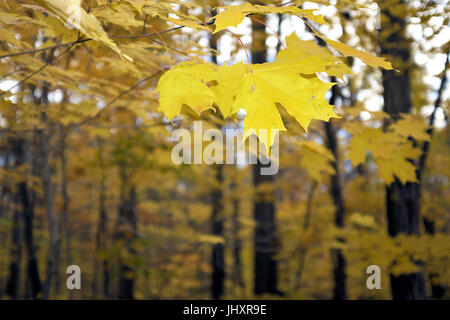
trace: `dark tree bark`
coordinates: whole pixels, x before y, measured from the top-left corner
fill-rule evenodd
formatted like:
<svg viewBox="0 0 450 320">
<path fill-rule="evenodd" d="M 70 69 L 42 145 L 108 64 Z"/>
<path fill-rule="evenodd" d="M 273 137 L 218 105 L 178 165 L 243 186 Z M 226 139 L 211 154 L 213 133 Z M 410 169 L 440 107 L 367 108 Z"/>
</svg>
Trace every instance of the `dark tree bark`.
<svg viewBox="0 0 450 320">
<path fill-rule="evenodd" d="M 244 285 L 242 277 L 241 251 L 242 243 L 239 235 L 241 226 L 239 220 L 239 201 L 238 197 L 234 197 L 232 201 L 232 233 L 233 245 L 232 249 L 233 253 L 233 268 L 232 275 L 235 288 L 236 287 L 242 288 Z"/>
<path fill-rule="evenodd" d="M 18 299 L 19 297 L 20 266 L 22 253 L 22 213 L 17 204 L 16 205 L 14 211 L 12 231 L 11 246 L 10 252 L 9 273 L 6 290 L 6 294 L 13 299 Z"/>
<path fill-rule="evenodd" d="M 224 219 L 223 214 L 223 192 L 222 188 L 223 178 L 223 164 L 217 164 L 215 169 L 217 182 L 219 186 L 213 188 L 211 195 L 212 201 L 212 212 L 211 216 L 212 234 L 220 237 L 224 237 L 223 230 Z M 225 244 L 219 243 L 213 245 L 211 262 L 212 270 L 212 299 L 220 299 L 224 292 L 225 270 L 224 245 Z M 217 50 L 217 35 L 210 35 L 210 47 L 215 50 Z M 213 53 L 211 56 L 213 63 L 217 64 L 217 56 Z M 210 16 L 214 16 L 214 11 L 213 9 Z"/>
<path fill-rule="evenodd" d="M 116 230 L 116 239 L 121 242 L 119 245 L 124 245 L 128 255 L 135 256 L 136 253 L 132 243 L 137 239 L 137 225 L 136 204 L 137 200 L 136 195 L 136 190 L 134 185 L 129 183 L 125 165 L 121 165 L 120 169 L 121 189 L 119 212 Z M 134 267 L 127 256 L 127 261 L 121 256 L 119 264 L 119 278 L 118 299 L 134 299 L 134 290 L 135 282 Z"/>
<path fill-rule="evenodd" d="M 47 115 L 48 95 L 49 89 L 48 85 L 44 85 L 42 92 L 41 101 L 43 105 L 43 110 L 41 113 L 42 123 L 44 124 L 44 128 L 40 130 L 41 138 L 42 173 L 42 182 L 44 189 L 44 198 L 48 222 L 49 232 L 49 252 L 47 262 L 46 278 L 43 290 L 43 298 L 48 299 L 51 291 L 52 281 L 57 273 L 57 268 L 59 264 L 59 250 L 60 243 L 58 222 L 54 208 L 51 171 L 50 164 L 50 141 L 48 133 L 46 131 L 48 123 Z"/>
<path fill-rule="evenodd" d="M 37 299 L 42 288 L 38 270 L 38 265 L 35 253 L 35 247 L 33 235 L 34 201 L 34 193 L 28 189 L 26 180 L 25 179 L 17 183 L 17 192 L 15 196 L 15 205 L 13 226 L 12 239 L 13 246 L 11 252 L 10 274 L 7 285 L 7 294 L 15 299 L 18 298 L 18 291 L 21 253 L 22 251 L 22 235 L 26 256 L 26 285 L 24 297 L 27 298 Z M 21 138 L 12 140 L 13 151 L 16 167 L 25 165 L 28 161 L 26 140 Z"/>
<path fill-rule="evenodd" d="M 427 131 L 431 139 L 433 136 L 436 111 L 440 108 L 442 99 L 442 94 L 446 86 L 447 80 L 447 70 L 449 62 L 449 54 L 448 52 L 444 68 L 443 75 L 440 86 L 438 92 L 437 98 L 435 102 L 434 109 L 430 117 L 429 122 L 429 128 Z M 435 272 L 430 272 L 428 275 L 430 281 L 431 291 L 431 297 L 437 299 L 442 298 L 445 294 L 445 288 L 441 285 L 440 281 L 440 277 L 439 273 Z M 418 175 L 418 179 L 421 183 L 423 178 L 423 173 L 425 169 L 426 160 L 428 155 L 431 141 L 425 141 L 422 147 L 422 155 L 419 162 Z M 423 220 L 425 231 L 433 237 L 436 231 L 434 220 L 424 217 Z"/>
<path fill-rule="evenodd" d="M 393 62 L 398 64 L 401 70 L 397 72 L 393 70 L 382 70 L 383 82 L 384 111 L 391 116 L 392 121 L 396 121 L 402 113 L 409 113 L 411 109 L 411 91 L 409 71 L 407 65 L 410 60 L 410 51 L 409 44 L 405 36 L 406 22 L 403 18 L 390 11 L 389 1 L 380 1 L 382 15 L 382 30 L 389 30 L 390 34 L 380 40 L 382 55 L 388 56 Z M 386 186 L 386 204 L 389 235 L 394 237 L 400 233 L 410 234 L 419 234 L 420 210 L 419 202 L 420 196 L 420 185 L 416 183 L 407 183 L 403 185 L 397 180 L 390 185 Z M 393 299 L 399 300 L 422 299 L 426 298 L 424 278 L 422 272 L 397 276 L 391 275 L 391 290 Z M 408 6 L 407 2 L 401 2 L 406 11 Z"/>
<path fill-rule="evenodd" d="M 38 268 L 38 263 L 37 259 L 33 233 L 34 223 L 34 217 L 35 192 L 29 189 L 25 181 L 19 184 L 18 188 L 20 195 L 23 209 L 24 229 L 24 244 L 27 256 L 27 266 L 26 272 L 27 276 L 26 283 L 26 291 L 25 298 L 38 299 L 42 291 L 42 286 Z M 32 173 L 33 175 L 37 174 L 36 161 L 32 161 Z"/>
<path fill-rule="evenodd" d="M 23 207 L 24 229 L 24 243 L 27 256 L 27 293 L 26 298 L 38 299 L 40 292 L 41 294 L 42 287 L 38 269 L 38 263 L 36 255 L 33 232 L 34 208 L 34 195 L 30 194 L 33 191 L 29 191 L 25 183 L 21 183 L 19 187 L 19 191 L 21 195 Z"/>
<path fill-rule="evenodd" d="M 256 224 L 254 235 L 254 294 L 259 295 L 266 293 L 273 294 L 282 294 L 277 288 L 277 274 L 278 268 L 276 259 L 274 258 L 279 249 L 279 239 L 276 226 L 274 196 L 273 191 L 266 194 L 257 193 L 254 205 L 254 217 Z M 252 20 L 252 46 L 251 55 L 252 63 L 262 63 L 266 62 L 266 39 L 265 26 L 255 20 Z M 274 175 L 261 175 L 261 169 L 265 166 L 258 160 L 257 164 L 253 166 L 253 179 L 255 190 L 263 183 L 273 183 L 275 179 Z M 257 15 L 256 18 L 261 21 L 265 22 L 265 16 Z"/>
<path fill-rule="evenodd" d="M 67 170 L 66 147 L 67 149 L 66 140 L 66 133 L 63 125 L 60 125 L 59 131 L 60 135 L 59 144 L 59 156 L 61 172 L 61 192 L 63 203 L 62 201 L 61 224 L 61 230 L 64 234 L 65 250 L 65 267 L 72 265 L 73 261 L 72 254 L 72 232 L 70 223 L 69 218 L 69 204 L 70 200 L 68 192 L 67 183 Z M 69 298 L 72 299 L 74 294 L 73 290 L 69 290 Z M 59 290 L 60 279 L 57 279 L 57 287 Z"/>
<path fill-rule="evenodd" d="M 336 128 L 331 121 L 325 122 L 325 126 L 327 146 L 333 155 L 335 159 L 331 164 L 335 171 L 335 172 L 331 177 L 330 186 L 331 184 L 331 194 L 335 208 L 335 225 L 339 228 L 344 228 L 344 206 L 342 192 L 341 180 L 339 162 L 339 151 L 338 142 L 336 136 Z M 333 249 L 331 253 L 332 254 L 334 282 L 333 293 L 333 300 L 344 300 L 347 298 L 346 281 L 346 261 L 341 249 Z M 338 87 L 336 85 L 332 87 L 332 94 L 329 103 L 334 106 L 338 92 Z M 334 81 L 337 79 L 332 79 L 330 80 Z M 338 239 L 339 241 L 343 241 L 342 239 Z"/>
<path fill-rule="evenodd" d="M 212 197 L 212 233 L 217 236 L 223 237 L 223 193 L 222 189 L 223 177 L 223 166 L 219 164 L 216 168 L 216 177 L 218 186 L 213 188 Z M 212 295 L 213 299 L 220 299 L 224 292 L 225 267 L 224 256 L 224 244 L 218 243 L 213 245 L 212 256 Z"/>
<path fill-rule="evenodd" d="M 105 184 L 106 178 L 104 171 L 104 165 L 102 145 L 102 141 L 100 137 L 97 138 L 100 177 L 99 200 L 99 214 L 96 237 L 96 248 L 97 256 L 103 251 L 107 250 L 108 234 L 108 219 L 106 207 L 106 188 Z M 93 296 L 96 297 L 97 293 L 97 274 L 102 274 L 102 294 L 105 299 L 110 299 L 110 270 L 108 258 L 103 258 L 98 262 L 96 257 L 94 280 L 93 281 Z"/>
</svg>

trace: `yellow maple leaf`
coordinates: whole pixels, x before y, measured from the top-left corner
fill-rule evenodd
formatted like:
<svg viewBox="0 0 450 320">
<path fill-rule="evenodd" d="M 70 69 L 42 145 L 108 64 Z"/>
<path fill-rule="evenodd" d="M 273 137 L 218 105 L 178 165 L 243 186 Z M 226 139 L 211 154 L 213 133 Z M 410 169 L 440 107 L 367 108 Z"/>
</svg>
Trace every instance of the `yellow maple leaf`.
<svg viewBox="0 0 450 320">
<path fill-rule="evenodd" d="M 301 40 L 294 32 L 286 38 L 286 48 L 279 52 L 274 63 L 279 63 L 289 67 L 290 68 L 295 68 L 295 71 L 300 73 L 309 74 L 319 72 L 327 72 L 330 76 L 335 76 L 342 79 L 344 74 L 353 74 L 352 69 L 338 58 L 332 55 L 329 50 L 316 44 L 314 40 L 307 41 Z"/>
<path fill-rule="evenodd" d="M 81 5 L 81 0 L 40 0 L 39 2 L 45 6 L 51 11 L 64 23 L 68 23 L 75 27 L 88 37 L 105 45 L 119 54 L 121 58 L 129 61 L 133 61 L 132 58 L 121 52 L 116 43 L 112 41 L 104 30 L 100 23 L 94 15 L 86 12 Z"/>
<path fill-rule="evenodd" d="M 345 44 L 329 39 L 325 37 L 321 36 L 322 39 L 329 45 L 338 51 L 345 56 L 351 56 L 356 57 L 362 60 L 366 64 L 373 67 L 380 67 L 386 69 L 393 69 L 391 63 L 384 58 L 375 56 L 369 53 L 359 50 L 353 48 Z"/>
<path fill-rule="evenodd" d="M 236 91 L 240 85 L 240 81 L 244 75 L 248 71 L 248 67 L 241 62 L 230 66 L 225 65 L 221 66 L 217 69 L 218 77 L 216 85 L 211 86 L 211 90 L 216 94 L 216 103 L 218 107 L 224 118 L 228 118 L 232 113 L 232 109 Z"/>
<path fill-rule="evenodd" d="M 398 134 L 406 138 L 410 137 L 410 136 L 417 140 L 427 141 L 431 140 L 430 136 L 426 131 L 429 127 L 424 121 L 424 119 L 420 117 L 416 117 L 412 115 L 408 114 L 403 114 L 401 119 L 396 122 L 389 127 L 395 131 Z"/>
<path fill-rule="evenodd" d="M 267 152 L 273 144 L 275 135 L 270 132 L 286 131 L 276 104 L 282 105 L 303 127 L 307 132 L 310 120 L 315 119 L 328 121 L 332 117 L 338 117 L 332 110 L 332 108 L 324 97 L 325 93 L 334 83 L 324 83 L 315 76 L 305 77 L 298 75 L 288 64 L 274 63 L 265 63 L 253 66 L 252 72 L 247 73 L 243 78 L 233 105 L 233 112 L 237 112 L 240 108 L 244 108 L 247 114 L 244 124 L 244 139 L 252 133 L 257 134 L 261 142 L 265 144 Z M 266 136 L 260 135 L 260 129 L 268 130 Z"/>
<path fill-rule="evenodd" d="M 352 162 L 354 166 L 365 162 L 367 150 L 372 154 L 377 165 L 380 177 L 387 184 L 394 182 L 396 177 L 403 183 L 417 181 L 416 174 L 416 167 L 408 160 L 418 158 L 421 154 L 420 150 L 414 147 L 411 142 L 393 132 L 384 132 L 381 128 L 377 129 L 368 128 L 352 137 L 347 156 Z"/>
<path fill-rule="evenodd" d="M 254 5 L 246 3 L 236 6 L 228 6 L 224 7 L 225 10 L 209 20 L 215 19 L 215 27 L 214 34 L 231 26 L 235 27 L 240 24 L 247 15 L 252 13 L 265 14 L 290 14 L 305 17 L 317 23 L 322 24 L 326 23 L 322 15 L 315 15 L 316 10 L 309 10 L 301 9 L 295 6 L 281 7 Z"/>
<path fill-rule="evenodd" d="M 325 147 L 312 141 L 296 141 L 302 148 L 300 163 L 301 165 L 308 173 L 313 179 L 319 182 L 322 182 L 325 175 L 328 174 L 330 175 L 336 173 L 330 162 L 334 160 L 333 154 Z"/>
<path fill-rule="evenodd" d="M 216 96 L 209 86 L 209 82 L 217 79 L 217 73 L 212 64 L 203 63 L 201 64 L 194 64 L 187 62 L 177 66 L 166 72 L 162 75 L 154 92 L 160 92 L 159 105 L 158 110 L 163 112 L 169 120 L 180 114 L 182 109 L 183 104 L 187 105 L 199 114 L 205 110 L 211 108 L 216 98 Z"/>
</svg>

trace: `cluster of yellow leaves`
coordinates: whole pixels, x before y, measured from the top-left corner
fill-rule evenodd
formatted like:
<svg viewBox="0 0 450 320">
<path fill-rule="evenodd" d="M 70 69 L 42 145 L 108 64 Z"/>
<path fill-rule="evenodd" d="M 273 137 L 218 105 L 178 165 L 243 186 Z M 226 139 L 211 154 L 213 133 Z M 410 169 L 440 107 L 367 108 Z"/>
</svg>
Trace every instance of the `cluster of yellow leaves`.
<svg viewBox="0 0 450 320">
<path fill-rule="evenodd" d="M 244 4 L 236 6 L 231 6 L 223 7 L 224 11 L 221 12 L 216 16 L 209 20 L 215 19 L 214 23 L 215 27 L 214 34 L 231 26 L 235 27 L 240 24 L 247 15 L 252 14 L 289 14 L 296 15 L 307 18 L 317 23 L 322 24 L 326 23 L 322 15 L 315 15 L 315 10 L 304 10 L 294 6 L 277 7 L 269 6 L 253 5 L 245 2 Z"/>
<path fill-rule="evenodd" d="M 252 14 L 287 14 L 299 16 L 303 19 L 307 19 L 319 24 L 326 24 L 325 20 L 322 15 L 316 13 L 317 10 L 306 10 L 300 9 L 296 6 L 285 6 L 281 7 L 254 5 L 247 3 L 237 6 L 229 6 L 224 8 L 225 10 L 209 20 L 215 19 L 214 23 L 215 27 L 214 34 L 231 26 L 236 26 L 241 23 L 245 16 Z M 373 67 L 381 67 L 385 69 L 392 69 L 392 64 L 383 58 L 377 57 L 364 51 L 358 50 L 340 42 L 329 39 L 313 29 L 311 29 L 315 35 L 325 41 L 328 45 L 347 57 L 348 56 L 358 57 L 366 64 Z"/>
<path fill-rule="evenodd" d="M 413 145 L 412 141 L 406 139 L 412 136 L 415 140 L 424 141 L 429 141 L 429 135 L 425 133 L 427 126 L 422 119 L 407 115 L 403 115 L 403 118 L 391 126 L 388 131 L 384 131 L 383 128 L 370 128 L 359 122 L 348 123 L 345 127 L 353 136 L 349 146 L 347 157 L 351 160 L 354 166 L 365 162 L 366 158 L 366 152 L 369 151 L 378 167 L 379 174 L 386 184 L 392 184 L 397 177 L 402 183 L 417 181 L 416 172 L 416 167 L 411 160 L 417 160 L 421 154 L 421 150 Z"/>
<path fill-rule="evenodd" d="M 132 61 L 131 57 L 124 55 L 114 42 L 110 39 L 98 20 L 93 14 L 87 13 L 81 5 L 81 0 L 41 0 L 38 1 L 58 17 L 64 23 L 68 23 L 82 32 L 86 36 L 102 43 L 116 52 L 123 58 L 129 61 Z"/>
<path fill-rule="evenodd" d="M 269 148 L 273 145 L 275 135 L 280 131 L 286 131 L 280 114 L 276 108 L 280 105 L 303 126 L 307 132 L 310 121 L 314 119 L 327 121 L 332 117 L 338 117 L 333 111 L 325 98 L 325 93 L 334 84 L 323 82 L 317 77 L 316 72 L 326 72 L 331 75 L 342 78 L 344 74 L 352 74 L 351 69 L 338 58 L 334 56 L 325 48 L 319 46 L 313 41 L 302 41 L 295 34 L 291 34 L 286 40 L 287 47 L 280 52 L 274 62 L 254 65 L 246 65 L 239 63 L 232 66 L 222 66 L 218 67 L 210 63 L 196 63 L 186 62 L 166 72 L 161 78 L 155 91 L 160 91 L 160 100 L 159 109 L 170 119 L 180 114 L 183 104 L 187 105 L 198 113 L 211 108 L 215 104 L 225 117 L 235 114 L 242 108 L 248 113 L 244 123 L 244 139 L 252 134 L 256 134 L 269 152 Z M 264 134 L 260 134 L 261 130 L 267 130 Z"/>
<path fill-rule="evenodd" d="M 334 174 L 335 172 L 334 168 L 331 166 L 331 162 L 334 161 L 333 154 L 324 146 L 316 143 L 312 141 L 298 141 L 298 144 L 302 147 L 301 152 L 302 156 L 300 162 L 301 165 L 315 181 L 323 182 L 325 176 Z"/>
<path fill-rule="evenodd" d="M 187 105 L 199 114 L 203 111 L 217 106 L 225 118 L 236 113 L 242 108 L 247 112 L 244 127 L 244 139 L 255 133 L 265 146 L 268 154 L 278 132 L 287 130 L 277 108 L 281 106 L 300 123 L 307 132 L 311 119 L 328 121 L 332 117 L 337 117 L 324 97 L 325 93 L 334 84 L 322 82 L 315 73 L 324 72 L 341 79 L 346 74 L 352 74 L 351 69 L 339 58 L 331 54 L 330 50 L 319 46 L 313 41 L 302 41 L 293 33 L 286 39 L 286 48 L 280 52 L 274 62 L 247 66 L 241 63 L 230 66 L 217 67 L 208 63 L 193 64 L 184 63 L 170 70 L 162 76 L 155 91 L 160 91 L 160 102 L 159 109 L 170 119 L 180 114 L 183 106 Z M 275 13 L 296 15 L 320 23 L 326 23 L 321 15 L 315 15 L 315 10 L 302 10 L 295 6 L 281 7 L 254 5 L 245 2 L 243 5 L 227 7 L 214 18 L 215 33 L 240 23 L 246 15 L 254 13 L 263 14 Z M 346 45 L 329 39 L 314 31 L 332 47 L 344 55 L 358 57 L 370 66 L 392 69 L 390 63 L 381 58 L 352 48 Z M 260 130 L 265 130 L 263 135 Z"/>
</svg>

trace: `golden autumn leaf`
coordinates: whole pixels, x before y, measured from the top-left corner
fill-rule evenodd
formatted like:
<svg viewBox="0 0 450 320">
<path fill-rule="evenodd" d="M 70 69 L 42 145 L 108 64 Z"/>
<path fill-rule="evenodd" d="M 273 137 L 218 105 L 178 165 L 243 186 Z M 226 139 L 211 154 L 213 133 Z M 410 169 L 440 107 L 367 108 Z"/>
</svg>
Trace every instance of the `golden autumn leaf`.
<svg viewBox="0 0 450 320">
<path fill-rule="evenodd" d="M 211 90 L 216 94 L 216 103 L 218 107 L 224 118 L 228 118 L 232 113 L 232 109 L 235 97 L 235 93 L 238 88 L 240 84 L 240 81 L 244 75 L 248 70 L 248 66 L 241 62 L 230 66 L 225 65 L 221 66 L 217 69 L 218 77 L 216 85 L 211 86 Z"/>
<path fill-rule="evenodd" d="M 163 112 L 169 120 L 180 114 L 182 109 L 183 104 L 187 105 L 199 114 L 205 110 L 211 108 L 216 98 L 216 96 L 209 86 L 209 82 L 217 79 L 217 74 L 212 65 L 204 63 L 200 64 L 194 64 L 187 62 L 173 68 L 162 75 L 154 92 L 160 92 L 159 105 L 159 111 Z"/>
<path fill-rule="evenodd" d="M 410 141 L 406 140 L 402 137 L 393 132 L 383 132 L 382 128 L 376 129 L 368 128 L 357 134 L 354 134 L 350 144 L 347 156 L 352 162 L 354 166 L 365 162 L 367 152 L 369 151 L 373 156 L 378 168 L 380 176 L 387 184 L 394 182 L 396 177 L 403 183 L 416 181 L 415 166 L 408 160 L 418 158 L 421 153 L 419 149 L 413 147 Z"/>
<path fill-rule="evenodd" d="M 51 11 L 58 16 L 60 20 L 65 23 L 68 23 L 81 31 L 84 35 L 105 45 L 116 52 L 124 59 L 129 61 L 133 61 L 132 58 L 122 53 L 114 41 L 112 41 L 104 30 L 100 23 L 94 15 L 86 12 L 81 5 L 81 0 L 40 0 L 39 2 L 41 3 Z"/>
<path fill-rule="evenodd" d="M 323 182 L 324 178 L 327 174 L 330 175 L 335 173 L 335 171 L 331 164 L 331 161 L 334 161 L 334 157 L 332 153 L 324 146 L 312 141 L 296 141 L 301 147 L 301 153 L 302 155 L 300 161 L 301 166 L 306 169 L 309 175 L 315 180 L 319 182 Z"/>
<path fill-rule="evenodd" d="M 215 19 L 214 24 L 216 27 L 213 33 L 216 33 L 231 26 L 235 27 L 242 22 L 246 15 L 253 13 L 262 14 L 288 14 L 301 16 L 323 25 L 325 22 L 324 18 L 320 15 L 315 15 L 316 10 L 305 10 L 294 6 L 280 7 L 268 6 L 254 5 L 247 3 L 237 6 L 230 6 L 224 7 L 225 10 L 209 20 Z"/>
<path fill-rule="evenodd" d="M 410 137 L 410 136 L 417 140 L 427 141 L 431 140 L 430 136 L 426 131 L 429 126 L 425 122 L 423 118 L 407 114 L 403 114 L 401 119 L 391 125 L 391 129 L 398 134 L 406 138 Z"/>
<path fill-rule="evenodd" d="M 380 67 L 388 70 L 393 69 L 392 64 L 384 58 L 375 56 L 369 53 L 359 50 L 353 48 L 343 43 L 338 42 L 327 38 L 322 36 L 321 38 L 326 41 L 328 45 L 329 45 L 338 51 L 345 56 L 349 56 L 356 57 L 362 60 L 366 64 L 373 67 Z"/>
<path fill-rule="evenodd" d="M 309 74 L 319 72 L 326 72 L 331 76 L 335 76 L 342 79 L 345 74 L 353 74 L 352 69 L 337 57 L 332 55 L 329 50 L 316 44 L 316 42 L 312 40 L 308 41 L 301 40 L 294 31 L 293 33 L 286 38 L 286 48 L 280 51 L 278 54 L 275 62 L 287 66 L 300 73 Z"/>
<path fill-rule="evenodd" d="M 276 132 L 286 130 L 276 105 L 281 104 L 303 127 L 307 132 L 310 120 L 315 119 L 328 121 L 331 117 L 338 117 L 332 110 L 332 108 L 324 97 L 325 93 L 334 83 L 324 83 L 316 77 L 304 77 L 295 72 L 295 68 L 289 68 L 290 64 L 276 63 L 266 63 L 252 66 L 252 71 L 246 74 L 243 78 L 233 106 L 233 112 L 237 112 L 240 108 L 244 108 L 247 114 L 244 124 L 244 139 L 253 133 L 257 134 L 261 142 L 265 144 L 267 150 L 273 145 Z M 261 136 L 259 130 L 267 130 L 267 137 Z"/>
</svg>

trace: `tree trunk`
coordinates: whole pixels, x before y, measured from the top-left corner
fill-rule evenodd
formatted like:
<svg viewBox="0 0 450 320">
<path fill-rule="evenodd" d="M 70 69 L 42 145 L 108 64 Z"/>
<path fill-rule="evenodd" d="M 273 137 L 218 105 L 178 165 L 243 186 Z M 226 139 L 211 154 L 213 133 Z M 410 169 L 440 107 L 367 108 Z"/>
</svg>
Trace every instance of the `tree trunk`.
<svg viewBox="0 0 450 320">
<path fill-rule="evenodd" d="M 224 222 L 223 211 L 223 192 L 222 188 L 223 178 L 223 164 L 216 164 L 216 177 L 218 186 L 213 188 L 211 196 L 212 200 L 212 212 L 211 216 L 212 232 L 215 236 L 223 237 L 223 226 Z M 224 254 L 224 244 L 218 243 L 213 245 L 211 262 L 212 270 L 212 299 L 220 299 L 224 292 L 225 269 Z M 217 50 L 217 35 L 210 35 L 210 47 L 215 50 Z M 211 56 L 213 63 L 217 64 L 217 56 L 213 53 Z M 216 10 L 211 10 L 211 16 L 214 16 Z"/>
<path fill-rule="evenodd" d="M 46 131 L 48 122 L 46 109 L 48 104 L 48 95 L 49 87 L 44 85 L 41 100 L 44 109 L 41 115 L 44 128 L 40 131 L 41 135 L 41 145 L 42 167 L 42 181 L 44 189 L 44 197 L 46 208 L 50 238 L 49 243 L 49 252 L 47 260 L 47 265 L 46 278 L 43 293 L 43 299 L 49 299 L 53 277 L 57 274 L 57 270 L 59 259 L 59 232 L 58 223 L 54 208 L 52 184 L 50 162 L 49 164 L 50 158 L 49 137 Z"/>
<path fill-rule="evenodd" d="M 224 222 L 223 211 L 223 193 L 222 189 L 223 179 L 223 166 L 219 164 L 216 168 L 216 177 L 218 185 L 213 188 L 212 197 L 212 213 L 211 217 L 212 221 L 212 233 L 216 236 L 223 237 L 223 226 Z M 224 292 L 225 267 L 224 256 L 224 243 L 217 243 L 213 245 L 212 256 L 212 295 L 213 299 L 220 299 Z"/>
<path fill-rule="evenodd" d="M 344 228 L 344 208 L 341 183 L 339 161 L 339 151 L 338 142 L 336 136 L 336 129 L 331 122 L 325 122 L 325 128 L 327 140 L 327 146 L 333 155 L 335 160 L 331 164 L 335 171 L 335 172 L 331 177 L 331 194 L 335 208 L 335 225 L 339 228 Z M 333 297 L 334 300 L 344 300 L 347 298 L 346 285 L 346 261 L 341 249 L 332 249 L 333 273 L 334 278 Z M 338 87 L 336 85 L 332 87 L 332 94 L 329 103 L 334 106 L 338 92 Z M 332 77 L 331 81 L 336 81 L 336 79 Z M 338 241 L 343 241 L 342 239 L 338 239 Z"/>
<path fill-rule="evenodd" d="M 7 282 L 6 294 L 13 299 L 18 299 L 19 297 L 20 266 L 22 249 L 21 234 L 22 236 L 22 212 L 18 208 L 17 202 L 14 211 L 12 231 L 11 246 L 10 253 L 9 274 Z"/>
<path fill-rule="evenodd" d="M 393 70 L 382 70 L 383 82 L 384 111 L 390 115 L 393 121 L 397 120 L 401 113 L 409 113 L 411 109 L 411 91 L 408 66 L 404 66 L 410 62 L 410 51 L 409 44 L 405 36 L 406 22 L 403 18 L 390 11 L 390 1 L 380 1 L 383 16 L 382 23 L 382 29 L 388 31 L 390 35 L 385 35 L 380 39 L 382 55 L 388 56 L 401 69 L 399 73 Z M 410 234 L 419 234 L 419 211 L 420 185 L 416 183 L 407 183 L 403 185 L 397 180 L 390 185 L 386 186 L 386 204 L 389 235 L 394 237 L 400 233 Z M 410 274 L 405 274 L 398 276 L 391 275 L 391 290 L 393 299 L 425 299 L 426 295 L 424 279 L 422 272 Z M 406 12 L 408 4 L 405 2 L 400 3 Z"/>
<path fill-rule="evenodd" d="M 116 233 L 116 239 L 122 243 L 119 244 L 124 246 L 127 253 L 125 258 L 120 256 L 119 271 L 119 278 L 118 299 L 134 299 L 134 291 L 135 281 L 134 268 L 130 260 L 136 253 L 133 244 L 137 237 L 136 195 L 136 190 L 134 185 L 130 185 L 128 181 L 127 171 L 123 164 L 120 168 L 121 188 L 121 202 L 119 208 L 119 212 Z"/>
<path fill-rule="evenodd" d="M 66 147 L 66 134 L 62 125 L 60 125 L 60 154 L 61 176 L 61 191 L 63 203 L 62 204 L 62 217 L 61 230 L 65 233 L 64 237 L 65 241 L 65 267 L 72 265 L 73 261 L 72 254 L 72 242 L 71 244 L 72 233 L 70 224 L 69 219 L 69 204 L 70 200 L 67 188 L 67 170 Z M 73 290 L 69 290 L 69 298 L 73 300 Z"/>
<path fill-rule="evenodd" d="M 317 181 L 314 180 L 308 193 L 305 215 L 302 231 L 305 232 L 308 230 L 310 224 L 312 212 L 312 208 L 314 195 L 317 185 Z M 299 266 L 296 273 L 295 278 L 296 280 L 293 288 L 297 291 L 301 288 L 301 279 L 303 272 L 305 264 L 306 257 L 307 251 L 305 246 L 302 246 L 299 252 Z"/>
<path fill-rule="evenodd" d="M 241 253 L 242 242 L 239 235 L 240 231 L 239 212 L 239 200 L 237 196 L 233 198 L 232 203 L 233 210 L 232 215 L 232 227 L 233 249 L 232 247 L 233 255 L 233 272 L 232 270 L 234 286 L 240 288 L 244 287 L 242 276 Z"/>
<path fill-rule="evenodd" d="M 27 276 L 26 282 L 25 299 L 38 299 L 42 290 L 42 286 L 38 268 L 38 262 L 36 256 L 36 251 L 34 241 L 33 230 L 35 194 L 33 190 L 29 190 L 25 181 L 19 184 L 18 189 L 19 191 L 23 209 L 24 229 L 24 243 L 27 256 L 27 268 L 26 272 Z M 35 175 L 37 170 L 36 161 L 33 161 L 32 166 L 32 174 Z"/>
<path fill-rule="evenodd" d="M 105 185 L 106 177 L 104 171 L 104 167 L 102 146 L 102 142 L 100 137 L 97 138 L 100 178 L 99 203 L 99 215 L 96 238 L 96 253 L 97 251 L 95 266 L 93 296 L 96 297 L 97 287 L 97 274 L 101 274 L 99 269 L 101 268 L 102 280 L 102 294 L 105 299 L 110 299 L 110 280 L 109 263 L 107 258 L 104 258 L 97 262 L 97 257 L 103 250 L 103 252 L 107 249 L 108 233 L 108 229 L 107 225 L 108 221 L 106 206 L 106 189 Z"/>
<path fill-rule="evenodd" d="M 282 294 L 277 288 L 277 262 L 274 258 L 279 249 L 279 239 L 276 226 L 274 196 L 273 192 L 263 192 L 266 194 L 257 194 L 254 205 L 254 217 L 256 224 L 254 235 L 254 294 L 259 295 L 266 293 L 273 294 Z M 258 22 L 252 19 L 252 46 L 251 55 L 252 63 L 262 63 L 266 62 L 266 46 L 265 42 L 266 38 L 265 26 Z M 253 166 L 253 178 L 255 190 L 263 183 L 268 183 L 273 184 L 275 179 L 273 175 L 261 175 L 261 169 L 265 166 L 258 160 L 257 164 Z M 261 15 L 255 15 L 256 19 L 265 22 L 265 16 Z"/>
<path fill-rule="evenodd" d="M 446 86 L 447 80 L 447 70 L 449 63 L 450 53 L 448 51 L 447 55 L 442 78 L 434 108 L 429 120 L 429 127 L 426 132 L 430 135 L 430 139 L 432 139 L 434 130 L 435 118 L 437 110 L 441 107 L 442 97 L 444 91 Z M 438 272 L 431 272 L 427 275 L 430 281 L 431 291 L 431 297 L 437 299 L 442 298 L 445 294 L 445 290 L 444 286 L 440 282 L 440 276 Z M 425 169 L 426 160 L 428 156 L 431 141 L 425 141 L 422 147 L 422 154 L 419 162 L 418 175 L 419 182 L 422 182 L 423 176 Z M 436 230 L 434 220 L 426 217 L 424 217 L 423 220 L 425 232 L 434 237 Z M 449 126 L 447 123 L 447 130 Z"/>
</svg>

